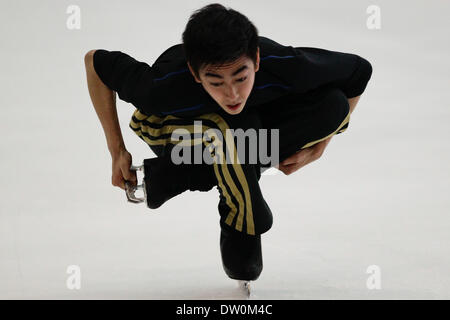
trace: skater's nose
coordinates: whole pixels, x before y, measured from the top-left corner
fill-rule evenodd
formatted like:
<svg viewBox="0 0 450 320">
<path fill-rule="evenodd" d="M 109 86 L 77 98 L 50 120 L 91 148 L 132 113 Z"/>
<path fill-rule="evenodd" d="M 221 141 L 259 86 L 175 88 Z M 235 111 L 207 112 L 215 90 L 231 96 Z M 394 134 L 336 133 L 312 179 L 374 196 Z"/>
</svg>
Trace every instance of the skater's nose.
<svg viewBox="0 0 450 320">
<path fill-rule="evenodd" d="M 235 101 L 237 101 L 238 95 L 237 87 L 233 85 L 228 85 L 225 90 L 225 94 L 228 100 L 232 102 Z"/>
</svg>

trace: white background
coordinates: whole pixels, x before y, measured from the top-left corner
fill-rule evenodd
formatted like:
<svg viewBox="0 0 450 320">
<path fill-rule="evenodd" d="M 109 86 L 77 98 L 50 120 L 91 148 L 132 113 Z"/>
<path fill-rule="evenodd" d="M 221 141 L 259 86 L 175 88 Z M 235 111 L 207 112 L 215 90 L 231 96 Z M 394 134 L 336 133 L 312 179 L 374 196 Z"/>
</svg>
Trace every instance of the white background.
<svg viewBox="0 0 450 320">
<path fill-rule="evenodd" d="M 185 192 L 155 211 L 126 202 L 124 191 L 111 185 L 111 162 L 103 132 L 88 94 L 84 65 L 84 54 L 91 49 L 119 50 L 150 64 L 168 47 L 181 42 L 181 34 L 191 13 L 210 1 L 2 1 L 0 12 L 1 163 L 0 182 L 0 298 L 7 299 L 220 299 L 236 298 L 236 283 L 228 278 L 222 269 L 219 247 L 218 192 Z M 253 286 L 256 299 L 450 299 L 449 215 L 450 157 L 449 23 L 450 1 L 222 1 L 220 2 L 243 13 L 257 26 L 259 33 L 285 45 L 316 47 L 357 54 L 372 62 L 373 75 L 352 117 L 348 131 L 333 138 L 321 158 L 290 176 L 281 174 L 262 176 L 260 184 L 274 215 L 274 226 L 263 237 L 264 271 Z M 118 100 L 118 111 L 126 145 L 137 165 L 154 154 L 127 126 L 134 106 Z M 66 286 L 68 265 L 78 265 L 81 269 L 81 290 L 69 290 Z M 69 30 L 66 26 L 68 5 L 78 5 L 81 10 L 81 30 Z M 366 25 L 369 5 L 378 5 L 381 10 L 381 30 L 369 30 Z M 381 290 L 369 290 L 366 284 L 370 264 L 381 268 Z"/>
</svg>

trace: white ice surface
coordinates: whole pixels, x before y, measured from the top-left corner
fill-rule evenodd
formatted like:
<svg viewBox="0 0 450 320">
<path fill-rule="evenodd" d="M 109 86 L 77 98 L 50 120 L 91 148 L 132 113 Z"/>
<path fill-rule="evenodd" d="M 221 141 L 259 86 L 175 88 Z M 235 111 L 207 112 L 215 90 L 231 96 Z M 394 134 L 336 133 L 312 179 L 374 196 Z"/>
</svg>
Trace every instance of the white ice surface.
<svg viewBox="0 0 450 320">
<path fill-rule="evenodd" d="M 0 191 L 0 299 L 229 299 L 238 298 L 236 283 L 227 278 L 219 260 L 218 191 L 185 193 L 155 211 L 127 203 L 123 190 L 110 186 L 111 163 L 104 136 L 87 91 L 83 58 L 89 49 L 120 50 L 150 64 L 169 46 L 180 42 L 181 34 L 190 13 L 209 2 L 202 1 L 76 1 L 81 9 L 81 30 L 68 30 L 66 8 L 73 2 L 44 0 L 37 2 L 21 0 L 2 4 L 0 12 L 1 57 L 0 62 L 1 158 Z M 280 174 L 263 176 L 260 184 L 274 215 L 274 226 L 263 237 L 264 270 L 259 280 L 252 284 L 255 299 L 450 299 L 450 217 L 450 155 L 449 24 L 450 1 L 376 1 L 381 9 L 381 30 L 369 30 L 366 26 L 366 9 L 372 1 L 333 1 L 228 1 L 224 3 L 244 13 L 255 23 L 261 34 L 292 46 L 309 46 L 359 54 L 370 61 L 374 69 L 372 78 L 351 119 L 349 129 L 332 140 L 322 158 L 290 176 Z M 134 107 L 118 100 L 118 111 L 126 145 L 137 165 L 154 154 L 127 126 Z M 70 290 L 66 288 L 67 268 L 70 264 L 81 267 L 81 290 Z M 368 290 L 366 268 L 375 264 L 381 268 L 381 290 Z"/>
</svg>

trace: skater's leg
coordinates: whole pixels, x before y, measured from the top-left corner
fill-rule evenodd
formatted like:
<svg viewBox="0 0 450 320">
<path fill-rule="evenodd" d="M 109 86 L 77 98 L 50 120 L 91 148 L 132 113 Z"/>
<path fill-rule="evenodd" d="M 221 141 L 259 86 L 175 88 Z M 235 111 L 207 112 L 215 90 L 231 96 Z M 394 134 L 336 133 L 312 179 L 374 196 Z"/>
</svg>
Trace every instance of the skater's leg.
<svg viewBox="0 0 450 320">
<path fill-rule="evenodd" d="M 167 133 L 171 130 L 165 130 L 165 125 L 188 125 L 187 120 L 170 118 L 158 119 L 142 115 L 137 111 L 131 125 L 138 135 L 152 147 L 158 158 L 146 159 L 145 163 L 150 169 L 149 182 L 154 182 L 154 191 L 150 190 L 148 197 L 152 198 L 152 194 L 163 194 L 156 203 L 162 204 L 166 200 L 165 195 L 172 196 L 185 190 L 208 190 L 217 184 L 220 196 L 219 207 L 221 229 L 220 244 L 222 262 L 225 271 L 230 278 L 246 280 L 257 280 L 262 270 L 261 233 L 267 231 L 272 223 L 272 214 L 261 193 L 258 182 L 261 175 L 259 163 L 249 163 L 249 147 L 245 148 L 245 156 L 238 155 L 240 163 L 223 157 L 224 163 L 186 165 L 176 165 L 171 161 L 170 156 L 173 145 L 169 143 L 159 144 L 158 137 L 168 138 Z M 243 113 L 239 116 L 227 117 L 227 115 L 210 114 L 194 119 L 203 121 L 203 125 L 207 128 L 217 128 L 226 138 L 226 129 L 239 129 L 246 130 L 252 127 L 257 132 L 261 125 L 259 118 L 256 114 Z M 236 149 L 234 141 L 223 140 L 222 149 Z"/>
<path fill-rule="evenodd" d="M 296 99 L 297 97 L 281 100 L 259 109 L 260 118 L 266 129 L 279 129 L 280 137 L 279 145 L 280 149 L 279 163 L 296 151 L 310 146 L 332 135 L 342 133 L 349 125 L 349 108 L 347 100 L 342 91 L 335 89 L 322 91 L 312 96 Z M 242 280 L 256 280 L 262 271 L 263 267 L 261 244 L 261 236 L 245 236 L 232 230 L 222 227 L 220 239 L 222 263 L 225 271 L 230 278 Z"/>
<path fill-rule="evenodd" d="M 272 213 L 263 196 L 259 184 L 261 173 L 261 167 L 258 159 L 253 158 L 254 151 L 252 148 L 259 138 L 258 131 L 261 127 L 261 122 L 257 113 L 244 111 L 237 115 L 229 115 L 224 112 L 220 114 L 210 114 L 200 117 L 210 122 L 220 130 L 224 137 L 221 145 L 222 149 L 223 163 L 214 165 L 215 174 L 218 182 L 218 188 L 220 195 L 220 199 L 218 207 L 221 218 L 220 222 L 221 228 L 230 231 L 241 232 L 250 236 L 259 235 L 269 230 L 272 225 Z M 229 139 L 225 138 L 229 129 L 234 129 L 234 136 Z M 253 135 L 254 140 L 243 138 L 245 134 Z M 226 152 L 235 155 L 230 159 L 225 156 Z"/>
<path fill-rule="evenodd" d="M 250 159 L 250 152 L 256 152 L 250 148 L 250 141 L 246 141 L 244 155 L 239 154 L 240 163 L 238 169 L 235 164 L 227 164 L 229 171 L 235 174 L 241 170 L 245 174 L 245 178 L 251 192 L 249 203 L 241 202 L 243 209 L 238 207 L 240 202 L 236 200 L 233 212 L 233 205 L 229 204 L 226 190 L 230 192 L 232 201 L 239 197 L 239 191 L 243 189 L 241 184 L 239 190 L 232 192 L 229 184 L 219 187 L 220 196 L 219 211 L 221 216 L 220 223 L 221 228 L 220 239 L 220 248 L 223 268 L 225 272 L 231 279 L 242 280 L 257 280 L 263 269 L 263 263 L 261 243 L 261 234 L 269 229 L 272 224 L 272 213 L 261 192 L 258 182 L 261 176 L 261 169 L 259 159 L 254 164 Z M 261 122 L 258 113 L 252 112 L 244 112 L 239 115 L 230 117 L 224 115 L 216 122 L 228 128 L 246 130 L 255 128 L 256 139 L 253 143 L 259 144 L 260 135 L 256 134 L 261 127 Z M 248 216 L 241 215 L 241 221 L 236 214 L 240 211 L 247 213 L 252 212 L 254 221 L 250 220 Z M 235 147 L 235 142 L 226 141 L 225 147 Z M 249 221 L 254 223 L 254 233 L 249 232 Z M 224 168 L 219 168 L 220 177 L 224 176 Z M 229 222 L 233 222 L 233 215 L 238 218 L 234 224 Z M 236 178 L 236 186 L 242 181 Z M 250 209 L 246 205 L 251 204 Z"/>
<path fill-rule="evenodd" d="M 257 121 L 251 124 L 252 128 L 279 129 L 279 163 L 298 150 L 311 146 L 334 134 L 342 133 L 348 127 L 349 119 L 349 109 L 348 102 L 343 92 L 337 89 L 328 89 L 301 97 L 294 96 L 276 101 L 257 110 Z M 263 268 L 261 245 L 261 236 L 243 236 L 221 224 L 222 229 L 220 238 L 222 262 L 225 271 L 230 278 L 242 280 L 257 280 Z M 271 150 L 271 139 L 266 140 L 268 150 Z M 261 171 L 258 169 L 254 171 L 259 181 Z"/>
<path fill-rule="evenodd" d="M 145 184 L 147 197 L 147 206 L 152 209 L 156 209 L 168 200 L 181 193 L 187 190 L 196 191 L 208 191 L 217 185 L 212 165 L 176 164 L 173 162 L 171 156 L 172 150 L 177 142 L 172 140 L 172 134 L 177 129 L 181 129 L 192 131 L 194 119 L 188 119 L 171 116 L 161 117 L 153 115 L 147 115 L 136 109 L 130 122 L 130 127 L 142 140 L 148 144 L 157 157 L 144 159 Z M 192 134 L 192 140 L 199 139 Z M 202 147 L 201 138 L 200 140 L 200 147 Z"/>
<path fill-rule="evenodd" d="M 261 124 L 257 115 L 244 112 L 238 115 L 231 116 L 225 113 L 212 113 L 189 119 L 185 119 L 169 116 L 163 118 L 145 115 L 136 110 L 132 120 L 130 126 L 158 155 L 158 159 L 145 159 L 149 174 L 148 185 L 151 190 L 147 193 L 151 203 L 149 207 L 157 207 L 169 198 L 186 190 L 197 190 L 206 191 L 217 185 L 220 194 L 219 209 L 221 227 L 235 230 L 252 235 L 260 234 L 269 230 L 272 224 L 272 214 L 262 195 L 258 182 L 261 173 L 259 164 L 246 163 L 250 161 L 236 161 L 238 151 L 233 139 L 226 139 L 228 129 L 259 129 Z M 224 156 L 221 162 L 215 162 L 211 165 L 207 164 L 177 165 L 172 163 L 170 155 L 174 144 L 171 140 L 171 134 L 175 129 L 183 128 L 194 134 L 193 121 L 201 121 L 201 129 L 204 134 L 207 129 L 217 129 L 225 139 L 216 142 L 221 145 L 215 150 L 221 149 L 225 155 L 227 151 L 236 156 L 231 160 Z M 193 134 L 192 139 L 194 145 L 197 138 Z M 245 149 L 246 157 L 249 149 Z M 152 198 L 152 191 L 156 200 Z"/>
<path fill-rule="evenodd" d="M 264 128 L 274 128 L 279 129 L 280 140 L 280 149 L 279 162 L 281 162 L 296 152 L 302 149 L 307 148 L 334 135 L 344 132 L 348 127 L 350 119 L 350 113 L 348 100 L 342 91 L 336 88 L 325 88 L 306 95 L 293 95 L 266 105 L 261 106 L 261 120 Z"/>
</svg>

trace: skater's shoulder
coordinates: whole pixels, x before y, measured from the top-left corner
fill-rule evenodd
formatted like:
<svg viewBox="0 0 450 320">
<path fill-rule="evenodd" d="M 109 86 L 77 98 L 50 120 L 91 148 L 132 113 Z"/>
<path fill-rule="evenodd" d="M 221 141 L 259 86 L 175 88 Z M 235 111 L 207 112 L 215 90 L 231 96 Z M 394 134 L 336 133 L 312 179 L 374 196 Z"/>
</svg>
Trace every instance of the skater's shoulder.
<svg viewBox="0 0 450 320">
<path fill-rule="evenodd" d="M 159 73 L 160 77 L 155 81 L 158 81 L 159 85 L 168 85 L 172 87 L 174 84 L 179 82 L 181 86 L 184 86 L 184 82 L 191 82 L 195 79 L 191 79 L 185 54 L 183 46 L 181 43 L 170 46 L 164 51 L 155 61 L 152 66 L 153 69 Z"/>
<path fill-rule="evenodd" d="M 185 81 L 193 81 L 193 79 L 190 79 L 188 66 L 185 57 L 184 50 L 182 44 L 175 44 L 166 49 L 155 61 L 152 66 L 153 70 L 159 75 L 154 81 L 159 86 L 164 85 L 168 85 L 172 87 L 174 84 L 179 82 L 182 87 Z"/>
<path fill-rule="evenodd" d="M 180 43 L 171 46 L 161 53 L 154 63 L 171 62 L 178 61 L 183 59 L 185 60 L 183 45 Z"/>
<path fill-rule="evenodd" d="M 260 54 L 262 61 L 266 60 L 272 60 L 269 58 L 280 58 L 289 57 L 292 53 L 292 46 L 282 44 L 268 37 L 263 36 L 259 36 L 259 40 Z"/>
</svg>

